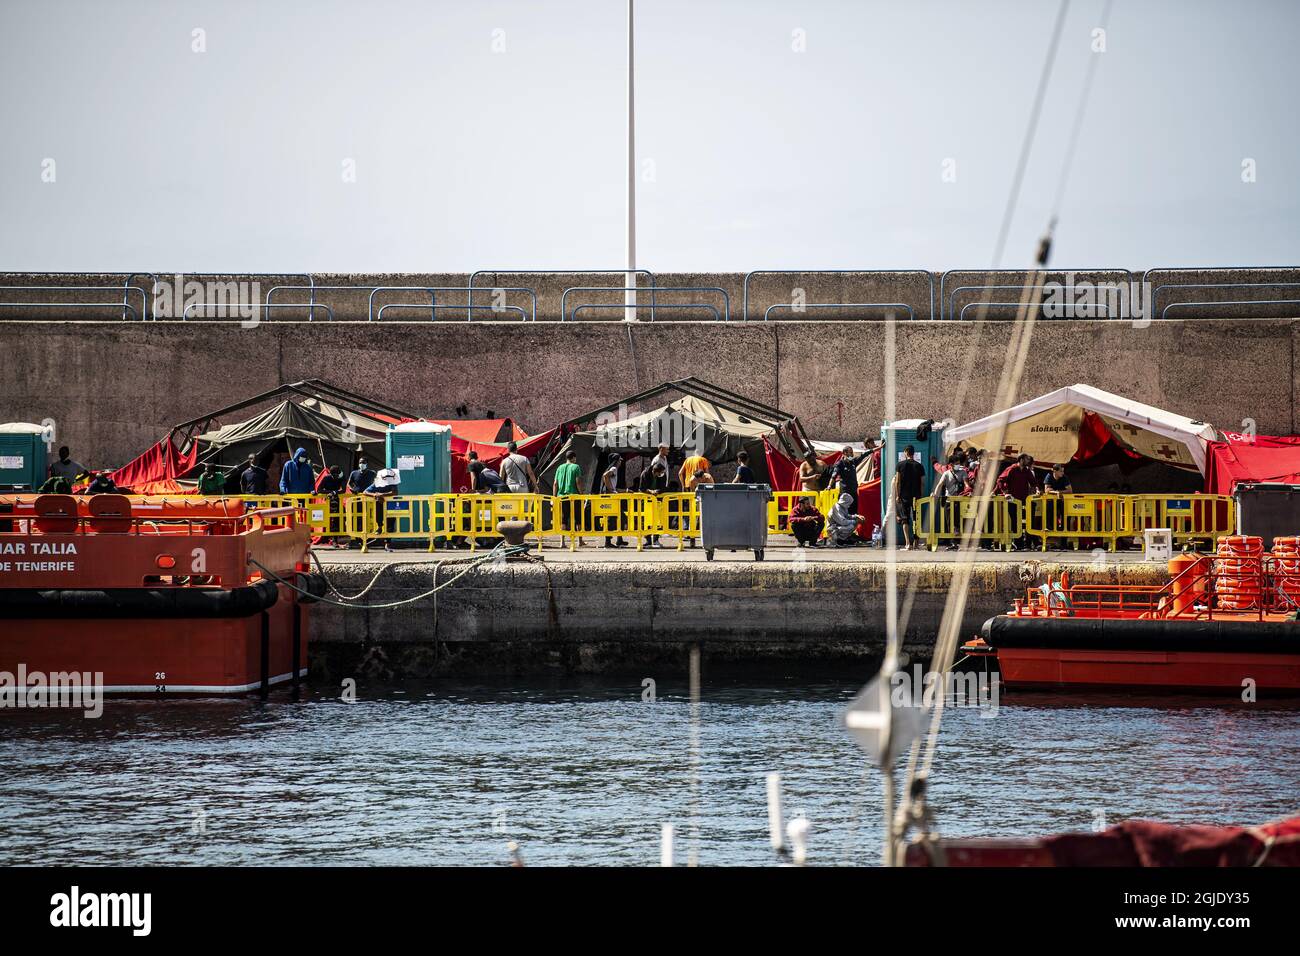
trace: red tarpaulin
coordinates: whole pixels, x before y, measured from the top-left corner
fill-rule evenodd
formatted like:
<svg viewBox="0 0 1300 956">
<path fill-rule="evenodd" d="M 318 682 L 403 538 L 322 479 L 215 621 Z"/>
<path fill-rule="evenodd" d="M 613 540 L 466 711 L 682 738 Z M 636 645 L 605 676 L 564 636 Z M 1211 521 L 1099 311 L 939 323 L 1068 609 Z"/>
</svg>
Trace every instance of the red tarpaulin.
<svg viewBox="0 0 1300 956">
<path fill-rule="evenodd" d="M 1300 436 L 1272 436 L 1258 435 L 1251 438 L 1235 433 L 1224 433 L 1225 441 L 1208 443 L 1205 488 L 1206 493 L 1231 495 L 1237 483 L 1245 481 L 1300 483 Z"/>
<path fill-rule="evenodd" d="M 468 453 L 474 450 L 479 459 L 495 470 L 499 471 L 499 465 L 508 452 L 504 444 L 489 443 L 473 441 L 457 436 L 454 427 L 456 423 L 452 421 L 453 431 L 451 442 L 451 467 L 452 491 L 456 493 L 469 493 L 472 489 L 468 468 Z M 531 459 L 545 447 L 555 429 L 549 429 L 535 436 L 517 439 L 519 453 Z"/>
<path fill-rule="evenodd" d="M 772 489 L 776 491 L 796 491 L 800 489 L 798 474 L 799 465 L 764 438 L 765 457 Z M 865 540 L 871 540 L 873 528 L 881 523 L 881 500 L 880 479 L 869 482 L 859 485 L 857 511 L 865 519 L 859 530 L 859 537 Z M 839 450 L 824 456 L 819 456 L 819 461 L 828 467 L 833 466 L 843 454 Z M 879 451 L 876 455 L 878 464 Z"/>
<path fill-rule="evenodd" d="M 523 441 L 529 436 L 509 418 L 499 419 L 467 420 L 429 420 L 437 424 L 452 427 L 453 436 L 472 442 L 487 443 L 495 443 L 512 440 Z"/>
<path fill-rule="evenodd" d="M 185 490 L 175 479 L 193 468 L 197 458 L 198 450 L 197 443 L 193 443 L 187 456 L 177 451 L 167 436 L 135 459 L 108 475 L 115 485 L 129 489 L 138 494 L 156 494 L 179 493 Z"/>
</svg>

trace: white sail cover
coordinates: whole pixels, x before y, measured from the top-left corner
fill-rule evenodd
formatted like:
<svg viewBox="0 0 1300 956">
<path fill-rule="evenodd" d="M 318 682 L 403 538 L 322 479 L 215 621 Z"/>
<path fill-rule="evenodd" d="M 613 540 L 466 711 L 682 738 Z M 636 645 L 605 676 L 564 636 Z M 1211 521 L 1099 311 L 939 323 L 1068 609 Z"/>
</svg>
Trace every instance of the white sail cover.
<svg viewBox="0 0 1300 956">
<path fill-rule="evenodd" d="M 997 430 L 1004 421 L 1007 427 L 998 450 L 1007 458 L 1027 452 L 1039 463 L 1066 463 L 1078 452 L 1080 431 L 1087 413 L 1095 414 L 1105 425 L 1116 442 L 1136 454 L 1174 466 L 1193 468 L 1205 474 L 1207 443 L 1217 439 L 1217 433 L 1211 425 L 1084 384 L 1074 384 L 945 432 L 945 441 L 948 448 L 960 443 L 988 449 L 994 444 Z"/>
</svg>

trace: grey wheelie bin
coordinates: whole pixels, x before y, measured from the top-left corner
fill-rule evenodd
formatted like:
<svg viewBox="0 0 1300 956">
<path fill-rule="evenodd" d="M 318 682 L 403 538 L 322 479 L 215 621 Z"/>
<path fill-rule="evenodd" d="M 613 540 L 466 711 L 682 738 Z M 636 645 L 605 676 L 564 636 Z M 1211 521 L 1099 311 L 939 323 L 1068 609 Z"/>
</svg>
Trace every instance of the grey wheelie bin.
<svg viewBox="0 0 1300 956">
<path fill-rule="evenodd" d="M 753 550 L 756 560 L 762 561 L 767 538 L 768 522 L 768 504 L 771 499 L 771 488 L 765 484 L 732 484 L 700 484 L 696 490 L 698 501 L 702 545 L 707 560 L 712 560 L 716 549 Z"/>
</svg>

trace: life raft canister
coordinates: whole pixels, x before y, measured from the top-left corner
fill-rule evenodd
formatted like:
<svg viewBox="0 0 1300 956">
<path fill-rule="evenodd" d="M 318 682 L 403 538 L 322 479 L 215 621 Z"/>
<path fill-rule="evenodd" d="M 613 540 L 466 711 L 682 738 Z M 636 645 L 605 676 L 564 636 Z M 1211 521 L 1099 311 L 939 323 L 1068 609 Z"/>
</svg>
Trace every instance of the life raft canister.
<svg viewBox="0 0 1300 956">
<path fill-rule="evenodd" d="M 1273 546 L 1275 583 L 1279 594 L 1283 595 L 1293 604 L 1300 604 L 1300 536 L 1279 536 L 1274 539 Z"/>
<path fill-rule="evenodd" d="M 1262 538 L 1257 536 L 1225 536 L 1220 540 L 1216 555 L 1216 589 L 1219 607 L 1228 610 L 1249 610 L 1258 608 L 1261 597 L 1262 565 L 1264 554 Z"/>
</svg>

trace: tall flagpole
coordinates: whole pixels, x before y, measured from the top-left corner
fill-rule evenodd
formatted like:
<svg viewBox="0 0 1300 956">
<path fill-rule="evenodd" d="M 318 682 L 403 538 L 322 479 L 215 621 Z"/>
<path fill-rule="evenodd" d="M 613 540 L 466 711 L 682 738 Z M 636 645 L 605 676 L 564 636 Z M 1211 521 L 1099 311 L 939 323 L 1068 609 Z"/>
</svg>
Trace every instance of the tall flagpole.
<svg viewBox="0 0 1300 956">
<path fill-rule="evenodd" d="M 635 110 L 634 77 L 634 0 L 628 0 L 627 5 L 627 180 L 626 203 L 626 267 L 629 271 L 625 277 L 625 304 L 624 317 L 626 321 L 637 321 L 636 266 L 636 219 L 635 215 L 636 197 Z"/>
</svg>

